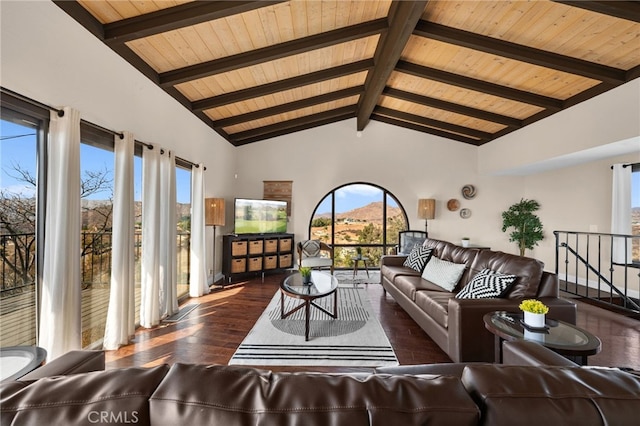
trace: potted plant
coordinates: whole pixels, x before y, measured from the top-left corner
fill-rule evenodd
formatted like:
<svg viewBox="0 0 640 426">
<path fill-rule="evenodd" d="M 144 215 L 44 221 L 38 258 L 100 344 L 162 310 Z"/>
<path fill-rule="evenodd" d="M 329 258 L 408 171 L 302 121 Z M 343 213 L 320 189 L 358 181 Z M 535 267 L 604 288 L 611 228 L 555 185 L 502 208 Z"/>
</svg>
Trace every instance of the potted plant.
<svg viewBox="0 0 640 426">
<path fill-rule="evenodd" d="M 362 247 L 358 247 L 360 246 L 356 247 L 356 253 L 358 258 L 361 258 L 362 256 Z"/>
<path fill-rule="evenodd" d="M 549 308 L 540 301 L 535 299 L 529 299 L 521 301 L 519 307 L 524 313 L 524 321 L 526 325 L 537 328 L 545 328 L 545 316 L 548 312 Z"/>
<path fill-rule="evenodd" d="M 307 285 L 311 284 L 311 268 L 309 267 L 301 267 L 300 266 L 299 271 L 301 275 L 303 284 Z"/>
<path fill-rule="evenodd" d="M 462 247 L 468 247 L 469 245 L 470 239 L 468 237 L 464 237 L 461 239 L 461 243 Z"/>
<path fill-rule="evenodd" d="M 542 224 L 538 216 L 533 213 L 540 208 L 540 204 L 534 200 L 521 199 L 521 201 L 509 207 L 507 211 L 502 212 L 503 223 L 502 230 L 504 233 L 510 228 L 514 228 L 509 235 L 511 242 L 516 242 L 520 250 L 520 255 L 523 257 L 526 249 L 533 249 L 544 237 Z"/>
</svg>

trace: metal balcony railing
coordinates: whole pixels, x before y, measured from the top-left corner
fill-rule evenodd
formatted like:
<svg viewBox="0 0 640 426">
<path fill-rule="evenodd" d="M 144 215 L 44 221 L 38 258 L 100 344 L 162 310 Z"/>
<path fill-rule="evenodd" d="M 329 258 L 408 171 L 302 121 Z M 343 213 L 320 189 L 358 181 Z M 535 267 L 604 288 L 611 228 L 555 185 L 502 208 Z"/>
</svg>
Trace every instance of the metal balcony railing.
<svg viewBox="0 0 640 426">
<path fill-rule="evenodd" d="M 556 246 L 556 273 L 560 280 L 561 290 L 634 315 L 640 314 L 640 235 L 631 235 L 566 231 L 554 231 Z M 617 242 L 624 247 L 624 258 L 631 258 L 629 262 L 616 262 L 614 258 L 614 246 Z"/>
</svg>

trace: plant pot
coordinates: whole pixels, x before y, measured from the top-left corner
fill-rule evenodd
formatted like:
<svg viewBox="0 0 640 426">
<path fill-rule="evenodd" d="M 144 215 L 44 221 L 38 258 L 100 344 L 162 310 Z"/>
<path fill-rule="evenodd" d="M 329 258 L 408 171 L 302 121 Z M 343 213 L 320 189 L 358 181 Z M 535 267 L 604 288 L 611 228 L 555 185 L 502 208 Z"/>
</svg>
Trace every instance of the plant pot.
<svg viewBox="0 0 640 426">
<path fill-rule="evenodd" d="M 311 280 L 311 276 L 310 275 L 308 276 L 302 276 L 302 281 L 303 285 L 308 285 L 312 284 Z"/>
<path fill-rule="evenodd" d="M 462 247 L 468 247 L 469 245 L 470 240 L 466 239 L 462 239 L 464 240 L 461 240 L 461 243 Z"/>
<path fill-rule="evenodd" d="M 545 314 L 540 314 L 524 311 L 524 323 L 529 326 L 535 328 L 545 328 Z"/>
</svg>

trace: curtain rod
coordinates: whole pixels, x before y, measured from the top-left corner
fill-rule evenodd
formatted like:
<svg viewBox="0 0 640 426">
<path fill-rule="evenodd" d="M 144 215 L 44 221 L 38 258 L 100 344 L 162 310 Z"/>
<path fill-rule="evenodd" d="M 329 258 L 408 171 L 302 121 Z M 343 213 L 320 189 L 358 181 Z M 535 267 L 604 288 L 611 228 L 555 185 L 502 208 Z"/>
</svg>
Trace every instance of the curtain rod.
<svg viewBox="0 0 640 426">
<path fill-rule="evenodd" d="M 59 117 L 64 117 L 64 110 L 56 108 L 20 94 L 4 87 L 0 87 L 1 91 L 38 107 L 56 112 Z M 123 133 L 114 131 L 103 127 L 94 123 L 81 119 L 84 124 L 113 135 L 123 139 L 124 135 Z M 176 156 L 175 158 L 194 167 L 198 168 L 199 164 L 194 163 L 185 159 Z M 138 143 L 143 145 L 150 149 L 153 149 L 153 145 L 138 140 L 134 140 L 135 143 Z M 164 149 L 160 151 L 164 154 Z M 205 166 L 203 170 L 207 170 Z"/>
<path fill-rule="evenodd" d="M 622 164 L 622 167 L 624 168 L 634 165 L 632 164 Z M 613 171 L 614 166 L 612 164 L 611 168 Z"/>
</svg>

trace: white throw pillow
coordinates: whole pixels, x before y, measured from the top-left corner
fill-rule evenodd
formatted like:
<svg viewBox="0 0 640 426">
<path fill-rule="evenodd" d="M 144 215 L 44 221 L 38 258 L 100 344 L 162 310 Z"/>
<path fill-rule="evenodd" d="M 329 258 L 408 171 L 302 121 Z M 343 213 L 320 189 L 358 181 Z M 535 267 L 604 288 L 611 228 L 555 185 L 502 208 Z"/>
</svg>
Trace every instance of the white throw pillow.
<svg viewBox="0 0 640 426">
<path fill-rule="evenodd" d="M 453 291 L 465 270 L 466 264 L 458 264 L 440 259 L 434 256 L 433 255 L 426 265 L 421 277 L 439 286 L 448 291 Z"/>
</svg>

